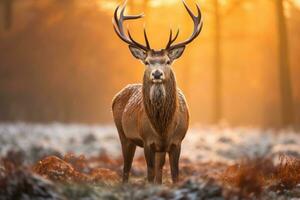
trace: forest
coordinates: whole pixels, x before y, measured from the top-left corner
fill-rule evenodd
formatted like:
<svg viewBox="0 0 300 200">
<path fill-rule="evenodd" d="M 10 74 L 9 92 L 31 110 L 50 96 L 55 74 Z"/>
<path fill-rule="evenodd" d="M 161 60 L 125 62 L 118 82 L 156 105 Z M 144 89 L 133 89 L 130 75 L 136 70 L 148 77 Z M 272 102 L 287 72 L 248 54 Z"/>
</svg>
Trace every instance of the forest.
<svg viewBox="0 0 300 200">
<path fill-rule="evenodd" d="M 199 36 L 187 46 L 182 56 L 173 65 L 178 87 L 183 91 L 188 104 L 190 115 L 189 127 L 181 149 L 179 183 L 172 184 L 168 157 L 163 170 L 163 185 L 146 184 L 147 167 L 143 150 L 139 147 L 135 155 L 128 184 L 122 184 L 123 157 L 118 132 L 113 122 L 112 109 L 112 99 L 125 85 L 143 82 L 144 64 L 133 57 L 128 48 L 114 32 L 112 21 L 114 10 L 123 0 L 0 0 L 0 199 L 9 200 L 24 199 L 137 199 L 181 199 L 239 200 L 244 199 L 287 200 L 300 198 L 300 64 L 300 0 L 185 0 L 188 6 L 196 12 L 195 2 L 199 5 L 202 13 L 203 27 Z M 193 30 L 193 23 L 180 0 L 127 0 L 126 15 L 145 14 L 144 18 L 126 23 L 126 27 L 139 42 L 144 42 L 143 30 L 145 26 L 152 47 L 158 50 L 164 48 L 168 41 L 170 28 L 174 31 L 180 30 L 178 41 L 186 40 Z"/>
<path fill-rule="evenodd" d="M 95 123 L 111 123 L 110 109 L 113 96 L 123 87 L 128 84 L 141 82 L 144 67 L 131 56 L 126 45 L 122 44 L 114 34 L 111 22 L 113 10 L 119 2 L 102 0 L 45 0 L 41 1 L 27 0 L 1 0 L 0 54 L 1 58 L 0 70 L 1 120 L 10 121 L 49 122 L 53 121 Z M 204 16 L 204 26 L 200 37 L 186 50 L 185 54 L 174 66 L 179 87 L 183 90 L 192 110 L 191 116 L 193 124 L 208 124 L 223 123 L 235 126 L 250 126 L 267 127 L 298 126 L 300 121 L 299 106 L 300 91 L 298 58 L 299 54 L 299 1 L 237 0 L 204 0 L 199 2 Z M 134 0 L 128 2 L 128 10 L 133 13 L 145 12 L 146 18 L 130 24 L 134 36 L 142 40 L 142 26 L 146 24 L 150 40 L 155 48 L 163 48 L 162 43 L 167 41 L 169 28 L 175 29 L 179 28 L 181 32 L 178 40 L 186 38 L 191 31 L 192 24 L 181 3 L 174 0 L 161 1 L 157 0 L 148 1 Z"/>
</svg>

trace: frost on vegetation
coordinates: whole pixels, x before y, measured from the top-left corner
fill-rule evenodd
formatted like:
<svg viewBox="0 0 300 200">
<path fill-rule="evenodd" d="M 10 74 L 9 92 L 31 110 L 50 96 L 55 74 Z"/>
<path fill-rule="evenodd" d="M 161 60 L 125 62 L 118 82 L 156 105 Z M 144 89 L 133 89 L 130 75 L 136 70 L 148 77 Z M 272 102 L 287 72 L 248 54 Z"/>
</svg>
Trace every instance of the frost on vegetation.
<svg viewBox="0 0 300 200">
<path fill-rule="evenodd" d="M 142 149 L 138 149 L 132 168 L 130 185 L 121 185 L 122 160 L 121 151 L 117 131 L 113 125 L 103 126 L 99 125 L 65 124 L 56 123 L 48 124 L 2 123 L 0 127 L 0 187 L 0 198 L 21 199 L 24 195 L 31 198 L 50 199 L 137 199 L 257 199 L 289 199 L 300 196 L 300 134 L 289 130 L 276 131 L 242 127 L 234 128 L 213 126 L 207 127 L 202 126 L 190 128 L 182 145 L 182 156 L 180 162 L 180 169 L 181 179 L 179 185 L 171 185 L 169 165 L 164 168 L 164 186 L 150 186 L 145 183 L 146 165 L 143 155 Z"/>
</svg>

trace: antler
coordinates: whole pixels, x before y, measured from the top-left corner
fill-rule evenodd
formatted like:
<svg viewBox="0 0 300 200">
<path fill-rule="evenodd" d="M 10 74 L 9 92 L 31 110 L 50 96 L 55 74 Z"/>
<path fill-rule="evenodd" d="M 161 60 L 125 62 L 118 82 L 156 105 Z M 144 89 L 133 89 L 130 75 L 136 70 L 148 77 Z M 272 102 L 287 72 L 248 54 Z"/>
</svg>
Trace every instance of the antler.
<svg viewBox="0 0 300 200">
<path fill-rule="evenodd" d="M 125 16 L 124 13 L 126 6 L 127 1 L 126 0 L 121 9 L 120 16 L 118 19 L 118 11 L 121 6 L 119 5 L 116 9 L 114 13 L 113 23 L 115 32 L 120 38 L 122 40 L 128 44 L 142 49 L 146 51 L 151 50 L 151 49 L 147 36 L 145 28 L 144 29 L 144 36 L 146 44 L 146 46 L 141 44 L 134 40 L 129 31 L 130 30 L 127 30 L 128 34 L 128 37 L 124 32 L 123 25 L 124 21 L 128 20 L 132 20 L 141 18 L 145 15 L 142 14 L 138 15 L 131 15 Z"/>
<path fill-rule="evenodd" d="M 183 3 L 185 7 L 192 19 L 194 24 L 194 30 L 190 38 L 184 41 L 174 45 L 172 45 L 175 41 L 177 38 L 179 34 L 179 29 L 177 32 L 174 38 L 173 39 L 172 32 L 172 28 L 170 31 L 170 35 L 168 43 L 166 47 L 166 49 L 172 49 L 184 46 L 188 44 L 194 40 L 200 33 L 202 29 L 203 24 L 202 19 L 202 15 L 199 7 L 198 4 L 196 4 L 198 16 L 195 16 L 191 10 L 186 4 L 185 0 L 182 0 Z"/>
</svg>

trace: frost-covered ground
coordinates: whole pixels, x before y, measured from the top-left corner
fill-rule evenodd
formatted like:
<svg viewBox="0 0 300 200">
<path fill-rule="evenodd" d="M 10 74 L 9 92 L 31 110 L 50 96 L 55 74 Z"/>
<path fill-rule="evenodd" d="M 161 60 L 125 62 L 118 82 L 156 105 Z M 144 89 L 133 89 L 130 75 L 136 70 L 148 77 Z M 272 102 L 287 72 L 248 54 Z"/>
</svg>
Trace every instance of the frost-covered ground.
<svg viewBox="0 0 300 200">
<path fill-rule="evenodd" d="M 231 128 L 224 126 L 193 126 L 188 132 L 182 147 L 182 157 L 180 170 L 182 181 L 177 185 L 170 185 L 170 169 L 165 169 L 164 186 L 157 186 L 145 184 L 145 175 L 146 169 L 145 162 L 140 159 L 143 155 L 143 150 L 138 147 L 137 158 L 133 166 L 131 180 L 129 185 L 120 184 L 122 167 L 120 146 L 116 128 L 112 125 L 91 125 L 54 123 L 48 124 L 0 123 L 0 199 L 126 199 L 218 199 L 264 199 L 268 200 L 275 199 L 297 199 L 300 195 L 300 159 L 292 160 L 287 159 L 287 164 L 283 163 L 282 168 L 272 165 L 279 161 L 278 156 L 283 154 L 296 158 L 300 158 L 300 134 L 291 130 L 276 131 L 245 127 Z M 72 152 L 75 156 L 84 155 L 87 160 L 73 157 L 63 158 L 67 154 Z M 116 180 L 113 184 L 103 186 L 92 180 L 101 180 L 104 184 L 112 180 Z M 242 165 L 238 164 L 244 157 L 255 158 Z M 256 160 L 259 157 L 274 159 L 264 161 Z M 273 186 L 284 186 L 284 188 L 277 191 Z M 75 182 L 80 177 L 81 183 Z M 226 174 L 226 181 L 222 178 Z M 244 198 L 239 195 L 246 195 Z"/>
<path fill-rule="evenodd" d="M 111 156 L 118 157 L 121 153 L 117 131 L 113 125 L 94 125 L 66 124 L 57 123 L 47 124 L 6 123 L 0 123 L 0 154 L 4 156 L 9 149 L 20 150 L 23 152 L 38 154 L 43 154 L 43 151 L 54 152 L 64 154 L 71 152 L 78 155 L 82 154 L 86 156 L 100 155 L 98 154 L 104 152 Z M 245 128 L 211 127 L 199 126 L 190 128 L 183 143 L 182 152 L 182 156 L 188 158 L 193 161 L 209 161 L 232 162 L 244 157 L 265 156 L 276 156 L 282 153 L 295 156 L 300 158 L 300 134 L 289 130 L 282 131 L 266 130 L 262 130 L 254 128 Z M 138 154 L 142 154 L 142 150 L 138 149 Z"/>
</svg>

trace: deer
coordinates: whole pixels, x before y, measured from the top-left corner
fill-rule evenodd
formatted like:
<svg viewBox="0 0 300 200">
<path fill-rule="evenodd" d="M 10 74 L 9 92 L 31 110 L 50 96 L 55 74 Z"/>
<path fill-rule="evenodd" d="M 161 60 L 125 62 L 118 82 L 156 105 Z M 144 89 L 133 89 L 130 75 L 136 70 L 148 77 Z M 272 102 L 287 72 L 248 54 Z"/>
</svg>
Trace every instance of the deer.
<svg viewBox="0 0 300 200">
<path fill-rule="evenodd" d="M 144 152 L 147 168 L 147 179 L 149 183 L 162 184 L 162 172 L 165 161 L 166 154 L 168 154 L 172 181 L 175 185 L 179 180 L 179 161 L 181 150 L 181 144 L 187 132 L 189 124 L 189 111 L 185 97 L 181 90 L 177 87 L 175 75 L 172 69 L 173 62 L 183 54 L 185 47 L 195 39 L 200 34 L 203 25 L 201 12 L 198 4 L 196 4 L 197 12 L 197 16 L 193 13 L 184 0 L 183 4 L 189 15 L 193 21 L 194 27 L 193 32 L 190 37 L 182 42 L 174 44 L 179 34 L 179 28 L 174 36 L 172 29 L 170 29 L 169 40 L 165 48 L 160 50 L 154 50 L 150 46 L 145 27 L 144 32 L 145 45 L 138 42 L 133 38 L 128 28 L 126 34 L 123 25 L 125 21 L 142 18 L 145 14 L 133 15 L 124 15 L 126 6 L 126 2 L 116 7 L 113 18 L 113 27 L 115 32 L 120 39 L 128 45 L 131 53 L 135 58 L 140 60 L 145 66 L 142 84 L 129 84 L 114 96 L 112 103 L 112 111 L 113 117 L 118 133 L 122 148 L 123 162 L 123 170 L 122 179 L 123 183 L 127 183 L 132 165 L 133 159 L 137 146 L 144 148 Z"/>
</svg>

